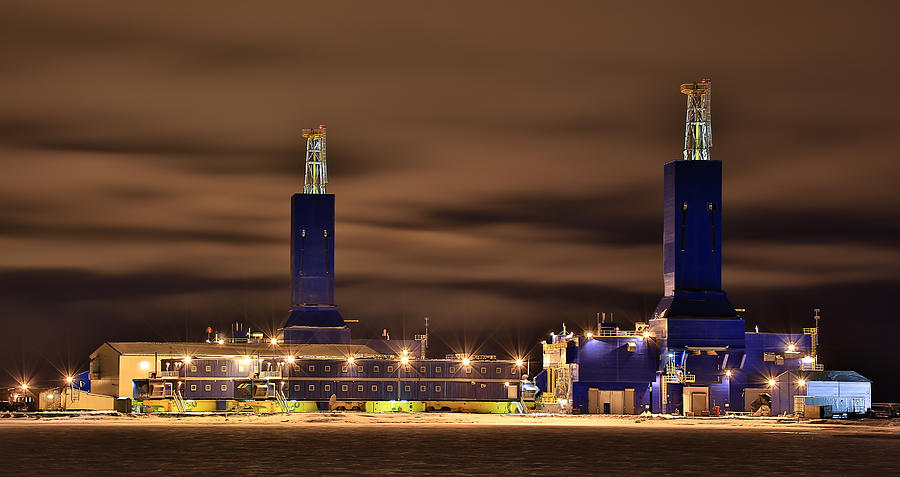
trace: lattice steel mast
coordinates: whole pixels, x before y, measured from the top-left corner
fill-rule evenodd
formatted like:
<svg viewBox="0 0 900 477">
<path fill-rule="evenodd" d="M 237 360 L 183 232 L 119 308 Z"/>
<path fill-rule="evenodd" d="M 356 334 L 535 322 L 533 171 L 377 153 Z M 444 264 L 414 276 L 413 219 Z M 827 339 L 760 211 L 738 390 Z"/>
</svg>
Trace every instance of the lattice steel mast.
<svg viewBox="0 0 900 477">
<path fill-rule="evenodd" d="M 709 160 L 709 149 L 712 145 L 711 111 L 710 104 L 711 82 L 706 78 L 697 83 L 687 83 L 681 85 L 681 92 L 687 95 L 687 106 L 683 160 Z"/>
<path fill-rule="evenodd" d="M 307 129 L 302 129 L 302 136 L 307 139 L 305 166 L 305 179 L 303 191 L 306 194 L 325 194 L 327 182 L 326 145 L 326 128 L 324 124 L 320 124 L 317 128 Z"/>
</svg>

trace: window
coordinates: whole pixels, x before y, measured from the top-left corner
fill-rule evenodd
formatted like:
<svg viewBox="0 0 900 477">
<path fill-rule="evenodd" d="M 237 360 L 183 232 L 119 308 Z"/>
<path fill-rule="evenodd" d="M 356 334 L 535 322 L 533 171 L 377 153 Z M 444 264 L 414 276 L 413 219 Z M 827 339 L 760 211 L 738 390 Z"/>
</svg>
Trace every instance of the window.
<svg viewBox="0 0 900 477">
<path fill-rule="evenodd" d="M 211 367 L 210 365 L 206 365 L 205 367 L 205 371 L 207 372 L 211 372 Z"/>
<path fill-rule="evenodd" d="M 481 385 L 480 383 L 480 387 L 483 389 L 486 388 L 486 384 L 482 383 Z"/>
<path fill-rule="evenodd" d="M 357 366 L 357 372 L 359 373 L 363 373 L 364 371 L 364 367 L 362 366 Z"/>
<path fill-rule="evenodd" d="M 515 367 L 511 367 L 510 370 L 510 374 L 516 374 L 516 369 Z"/>
<path fill-rule="evenodd" d="M 439 366 L 437 367 L 435 367 L 435 373 L 440 373 L 442 372 L 442 368 Z"/>
<path fill-rule="evenodd" d="M 501 367 L 497 367 L 495 370 L 495 374 L 501 374 L 502 372 L 502 371 Z"/>
<path fill-rule="evenodd" d="M 465 370 L 467 374 L 471 374 L 472 370 L 472 368 L 471 366 L 467 366 Z"/>
<path fill-rule="evenodd" d="M 487 370 L 486 372 L 487 368 L 484 366 L 482 366 L 480 371 L 482 374 L 486 374 Z"/>
<path fill-rule="evenodd" d="M 378 391 L 378 389 L 377 385 L 372 385 L 371 387 L 371 391 L 374 392 Z"/>
<path fill-rule="evenodd" d="M 298 384 L 293 386 L 295 391 L 299 391 L 301 390 L 301 386 Z"/>
<path fill-rule="evenodd" d="M 191 372 L 197 372 L 197 366 L 191 366 Z"/>
<path fill-rule="evenodd" d="M 387 391 L 389 392 L 393 391 L 393 386 L 391 385 L 387 385 L 386 388 Z"/>
<path fill-rule="evenodd" d="M 426 366 L 420 366 L 420 372 L 422 373 L 426 373 Z"/>
<path fill-rule="evenodd" d="M 226 373 L 227 371 L 227 365 L 222 365 L 221 368 L 221 372 Z"/>
<path fill-rule="evenodd" d="M 343 365 L 341 369 L 341 372 L 345 373 L 348 372 L 348 369 L 347 365 Z"/>
<path fill-rule="evenodd" d="M 325 385 L 324 386 L 324 391 L 326 392 L 330 392 L 331 390 L 331 385 L 327 384 Z"/>
<path fill-rule="evenodd" d="M 325 365 L 324 367 L 324 371 L 326 372 L 330 372 L 331 370 L 331 366 L 329 365 Z"/>
<path fill-rule="evenodd" d="M 373 372 L 378 373 L 380 369 L 381 368 L 377 365 L 376 365 L 374 366 L 373 367 Z"/>
<path fill-rule="evenodd" d="M 441 387 L 440 385 L 436 385 L 434 389 L 436 391 L 434 392 L 440 393 L 441 391 Z"/>
<path fill-rule="evenodd" d="M 362 385 L 358 385 L 358 392 L 363 392 L 364 388 L 364 386 Z"/>
<path fill-rule="evenodd" d="M 190 390 L 193 391 L 197 391 L 197 386 L 196 384 L 192 384 L 190 387 Z"/>
<path fill-rule="evenodd" d="M 420 390 L 421 392 L 425 392 L 426 390 L 426 386 L 422 385 L 421 387 L 420 385 Z"/>
<path fill-rule="evenodd" d="M 315 366 L 313 365 L 309 365 L 308 367 L 308 371 L 310 372 L 314 372 L 315 370 Z"/>
<path fill-rule="evenodd" d="M 394 367 L 392 366 L 388 366 L 387 371 L 388 369 L 388 373 L 393 373 L 394 369 Z"/>
<path fill-rule="evenodd" d="M 449 370 L 450 373 L 452 374 L 456 372 L 456 368 L 454 367 L 450 367 Z"/>
<path fill-rule="evenodd" d="M 342 390 L 343 392 L 347 392 L 348 390 L 348 385 L 342 385 Z"/>
<path fill-rule="evenodd" d="M 315 385 L 311 384 L 309 385 L 308 386 L 308 391 L 312 392 L 315 391 Z"/>
<path fill-rule="evenodd" d="M 224 385 L 221 385 L 221 391 L 227 391 L 228 388 L 226 384 L 222 384 Z"/>
<path fill-rule="evenodd" d="M 205 391 L 211 391 L 211 385 L 208 384 L 204 386 Z"/>
<path fill-rule="evenodd" d="M 406 392 L 410 392 L 411 390 L 411 386 L 409 385 L 405 385 L 404 387 L 404 391 Z"/>
</svg>

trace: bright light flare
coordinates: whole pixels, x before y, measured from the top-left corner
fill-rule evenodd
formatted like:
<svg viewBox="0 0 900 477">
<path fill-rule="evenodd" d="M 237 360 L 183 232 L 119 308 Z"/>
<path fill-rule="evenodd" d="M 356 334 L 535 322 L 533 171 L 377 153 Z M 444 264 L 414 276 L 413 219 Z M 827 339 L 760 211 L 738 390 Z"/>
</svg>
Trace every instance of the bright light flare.
<svg viewBox="0 0 900 477">
<path fill-rule="evenodd" d="M 798 379 L 797 383 L 799 387 L 805 387 L 806 385 L 806 380 L 802 378 Z"/>
<path fill-rule="evenodd" d="M 733 373 L 732 372 L 731 370 L 726 370 L 725 375 L 727 377 L 731 377 Z"/>
<path fill-rule="evenodd" d="M 520 367 L 524 365 L 524 361 L 521 359 L 516 359 L 515 364 L 518 367 Z"/>
<path fill-rule="evenodd" d="M 287 356 L 286 358 L 285 356 L 285 361 L 289 363 L 294 363 L 295 361 L 295 357 L 293 356 Z"/>
<path fill-rule="evenodd" d="M 48 394 L 47 397 L 48 400 L 52 400 L 54 398 L 54 394 Z"/>
<path fill-rule="evenodd" d="M 408 356 L 402 356 L 400 360 L 400 361 L 402 365 L 406 365 L 409 363 L 409 359 Z"/>
<path fill-rule="evenodd" d="M 787 346 L 787 351 L 790 352 L 795 352 L 796 350 L 796 345 L 792 343 Z"/>
<path fill-rule="evenodd" d="M 72 376 L 67 376 L 65 379 L 66 383 L 71 384 L 72 384 L 74 380 Z"/>
<path fill-rule="evenodd" d="M 646 339 L 650 338 L 650 332 L 648 331 L 644 331 L 643 334 L 643 338 Z"/>
<path fill-rule="evenodd" d="M 190 364 L 192 360 L 191 357 L 188 356 L 184 358 L 183 361 L 186 364 Z"/>
<path fill-rule="evenodd" d="M 403 355 L 408 355 L 409 353 L 408 349 L 403 349 L 402 352 Z"/>
<path fill-rule="evenodd" d="M 150 366 L 150 363 L 147 361 L 141 361 L 139 364 L 140 369 L 145 370 L 149 370 Z"/>
<path fill-rule="evenodd" d="M 591 339 L 593 337 L 593 333 L 589 331 L 590 332 L 586 332 L 585 335 L 586 338 Z"/>
<path fill-rule="evenodd" d="M 468 358 L 463 358 L 462 360 L 462 364 L 465 366 L 469 366 L 470 364 L 470 359 Z"/>
<path fill-rule="evenodd" d="M 271 337 L 270 342 L 273 345 L 277 345 L 278 343 L 278 342 L 277 338 L 272 338 Z"/>
<path fill-rule="evenodd" d="M 225 342 L 225 340 L 223 339 L 219 339 L 217 342 L 218 344 L 223 345 Z"/>
<path fill-rule="evenodd" d="M 769 379 L 768 382 L 768 386 L 770 387 L 774 387 L 776 385 L 776 381 L 773 379 Z"/>
<path fill-rule="evenodd" d="M 352 356 L 351 356 L 347 358 L 347 362 L 350 364 L 353 364 L 355 362 L 355 358 Z"/>
</svg>

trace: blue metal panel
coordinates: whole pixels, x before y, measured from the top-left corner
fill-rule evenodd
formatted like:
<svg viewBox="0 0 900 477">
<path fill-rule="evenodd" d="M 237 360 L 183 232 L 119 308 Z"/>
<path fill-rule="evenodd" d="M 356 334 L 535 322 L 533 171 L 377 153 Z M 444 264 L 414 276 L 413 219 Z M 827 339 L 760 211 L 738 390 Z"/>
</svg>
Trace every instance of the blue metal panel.
<svg viewBox="0 0 900 477">
<path fill-rule="evenodd" d="M 638 382 L 649 383 L 654 379 L 658 364 L 658 350 L 652 340 L 646 340 L 642 338 L 614 338 L 603 337 L 583 340 L 578 349 L 579 372 L 578 381 L 605 382 L 626 382 L 633 383 Z M 627 351 L 627 343 L 635 343 L 637 349 L 633 352 Z"/>
<path fill-rule="evenodd" d="M 91 390 L 90 371 L 86 371 L 73 376 L 72 388 L 86 392 L 90 392 Z"/>
<path fill-rule="evenodd" d="M 292 305 L 333 305 L 334 261 L 334 194 L 294 194 L 292 198 L 292 254 L 291 258 L 292 276 Z"/>
</svg>

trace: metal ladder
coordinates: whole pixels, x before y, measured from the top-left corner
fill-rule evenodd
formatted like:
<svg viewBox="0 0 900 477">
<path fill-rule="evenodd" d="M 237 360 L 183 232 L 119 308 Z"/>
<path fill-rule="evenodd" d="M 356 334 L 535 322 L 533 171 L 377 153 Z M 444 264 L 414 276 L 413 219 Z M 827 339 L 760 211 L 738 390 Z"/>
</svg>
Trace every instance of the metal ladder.
<svg viewBox="0 0 900 477">
<path fill-rule="evenodd" d="M 275 396 L 279 404 L 282 408 L 283 412 L 287 413 L 290 412 L 286 398 L 283 393 L 280 389 L 276 389 Z"/>
<path fill-rule="evenodd" d="M 186 411 L 186 406 L 184 401 L 181 395 L 180 390 L 176 390 L 174 394 L 174 401 L 176 405 L 176 409 L 183 415 Z"/>
</svg>

